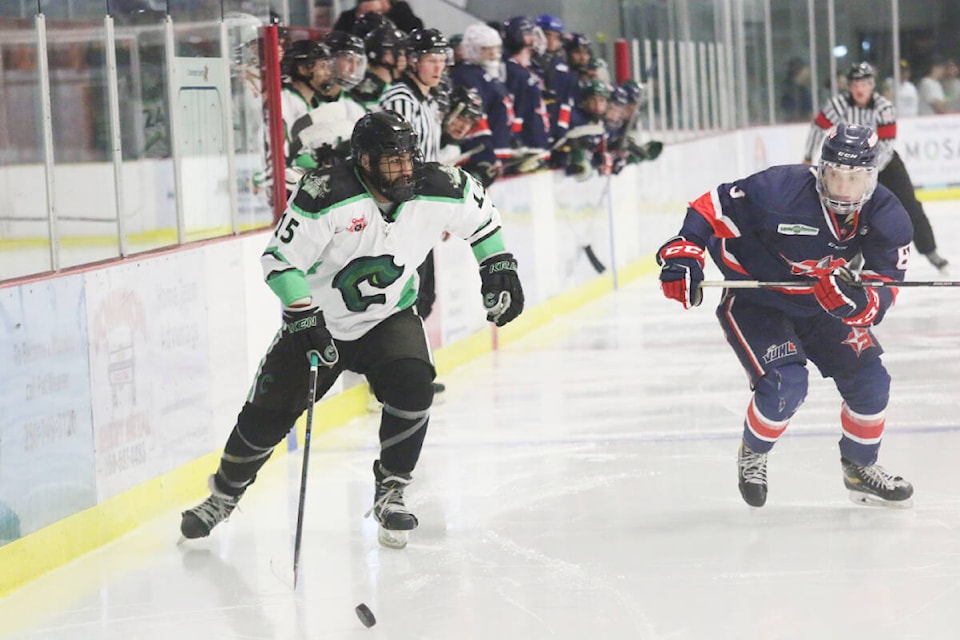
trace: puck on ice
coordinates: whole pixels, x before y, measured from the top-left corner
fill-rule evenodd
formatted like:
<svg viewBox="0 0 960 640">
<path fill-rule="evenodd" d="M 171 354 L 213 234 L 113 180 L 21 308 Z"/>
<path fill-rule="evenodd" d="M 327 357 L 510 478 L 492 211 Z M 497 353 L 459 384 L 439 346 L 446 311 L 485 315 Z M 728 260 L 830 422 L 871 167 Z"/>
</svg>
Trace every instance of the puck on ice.
<svg viewBox="0 0 960 640">
<path fill-rule="evenodd" d="M 373 613 L 367 605 L 362 602 L 355 607 L 355 612 L 362 623 L 365 627 L 370 628 L 376 624 L 376 619 Z"/>
</svg>

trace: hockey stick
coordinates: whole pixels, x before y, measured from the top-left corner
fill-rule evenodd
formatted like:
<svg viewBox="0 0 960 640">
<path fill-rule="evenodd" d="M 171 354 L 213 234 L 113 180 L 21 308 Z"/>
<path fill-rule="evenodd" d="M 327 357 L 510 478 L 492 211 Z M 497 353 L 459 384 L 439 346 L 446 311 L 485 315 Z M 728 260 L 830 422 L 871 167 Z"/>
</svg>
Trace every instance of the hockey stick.
<svg viewBox="0 0 960 640">
<path fill-rule="evenodd" d="M 728 288 L 808 288 L 813 286 L 814 280 L 807 283 L 797 281 L 771 282 L 744 280 L 723 280 L 721 281 L 704 281 L 699 284 L 701 288 L 717 287 Z M 960 281 L 871 281 L 858 283 L 862 286 L 875 288 L 904 287 L 960 287 Z"/>
<path fill-rule="evenodd" d="M 310 361 L 310 377 L 308 397 L 307 414 L 305 429 L 303 454 L 296 531 L 294 546 L 293 567 L 293 587 L 296 589 L 304 516 L 308 466 L 313 418 L 318 382 L 319 367 L 322 362 L 325 367 L 332 367 L 338 362 L 338 354 L 334 345 L 329 345 L 323 353 L 313 350 L 308 353 Z"/>
</svg>

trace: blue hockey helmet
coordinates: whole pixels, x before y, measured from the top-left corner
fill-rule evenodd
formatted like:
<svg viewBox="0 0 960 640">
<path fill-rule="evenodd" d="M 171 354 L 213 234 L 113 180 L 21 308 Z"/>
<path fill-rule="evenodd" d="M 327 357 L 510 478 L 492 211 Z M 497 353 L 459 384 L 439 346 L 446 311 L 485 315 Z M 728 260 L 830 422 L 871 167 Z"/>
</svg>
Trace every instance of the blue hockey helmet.
<svg viewBox="0 0 960 640">
<path fill-rule="evenodd" d="M 642 105 L 646 103 L 648 95 L 647 88 L 642 84 L 632 79 L 623 81 L 619 86 L 626 94 L 628 104 Z"/>
<path fill-rule="evenodd" d="M 872 128 L 862 125 L 841 123 L 828 132 L 822 144 L 820 161 L 817 170 L 816 186 L 822 206 L 837 238 L 842 241 L 850 240 L 858 231 L 859 213 L 864 203 L 868 201 L 876 189 L 878 175 L 878 136 Z"/>
<path fill-rule="evenodd" d="M 535 33 L 535 26 L 531 20 L 525 16 L 518 16 L 509 19 L 503 23 L 502 33 L 503 45 L 504 50 L 509 54 L 515 54 L 525 47 L 532 46 L 532 38 Z"/>
<path fill-rule="evenodd" d="M 592 42 L 587 36 L 581 33 L 569 33 L 564 38 L 563 48 L 567 51 L 583 48 L 592 52 Z"/>
<path fill-rule="evenodd" d="M 548 14 L 540 14 L 535 21 L 535 25 L 545 31 L 554 31 L 560 33 L 564 33 L 564 25 L 561 19 L 556 16 Z"/>
</svg>

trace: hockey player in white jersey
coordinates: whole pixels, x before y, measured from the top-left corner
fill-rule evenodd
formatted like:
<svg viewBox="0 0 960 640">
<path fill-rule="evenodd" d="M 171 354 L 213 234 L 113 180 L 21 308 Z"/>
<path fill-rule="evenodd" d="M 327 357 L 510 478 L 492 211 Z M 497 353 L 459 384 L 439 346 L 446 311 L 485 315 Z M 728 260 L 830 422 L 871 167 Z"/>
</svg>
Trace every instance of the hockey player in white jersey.
<svg viewBox="0 0 960 640">
<path fill-rule="evenodd" d="M 348 154 L 350 137 L 354 124 L 367 111 L 352 99 L 348 92 L 363 78 L 365 67 L 363 43 L 358 37 L 342 32 L 334 31 L 327 34 L 321 43 L 297 41 L 289 47 L 302 46 L 309 52 L 324 50 L 327 57 L 327 73 L 324 78 L 320 72 L 313 73 L 309 96 L 304 90 L 303 83 L 297 84 L 296 79 L 284 89 L 282 107 L 287 140 L 287 164 L 286 181 L 289 195 L 302 175 L 309 170 L 343 161 Z M 295 51 L 284 55 L 284 61 L 288 56 L 295 58 L 287 68 L 306 72 Z"/>
<path fill-rule="evenodd" d="M 429 420 L 435 370 L 423 325 L 415 310 L 419 265 L 445 231 L 468 241 L 480 266 L 481 290 L 488 320 L 500 327 L 516 318 L 523 309 L 524 297 L 514 257 L 505 250 L 498 211 L 480 184 L 461 169 L 421 161 L 417 139 L 410 124 L 393 111 L 369 113 L 358 121 L 351 138 L 352 157 L 349 163 L 309 172 L 300 183 L 261 258 L 266 280 L 283 305 L 283 324 L 261 363 L 249 396 L 226 443 L 217 472 L 210 479 L 211 496 L 182 515 L 181 532 L 186 539 L 208 536 L 212 528 L 228 517 L 262 466 L 308 405 L 308 352 L 318 351 L 331 366 L 321 369 L 316 398 L 322 397 L 345 369 L 365 375 L 382 405 L 379 458 L 373 464 L 375 491 L 371 512 L 380 525 L 380 540 L 383 545 L 401 549 L 418 521 L 405 505 L 404 492 L 418 461 Z"/>
</svg>

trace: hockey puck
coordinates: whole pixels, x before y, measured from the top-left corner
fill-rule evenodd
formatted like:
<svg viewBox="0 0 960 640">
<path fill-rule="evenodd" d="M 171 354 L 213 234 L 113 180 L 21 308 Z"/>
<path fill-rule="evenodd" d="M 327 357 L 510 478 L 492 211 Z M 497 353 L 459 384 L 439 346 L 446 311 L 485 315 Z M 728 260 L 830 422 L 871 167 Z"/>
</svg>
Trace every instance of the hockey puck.
<svg viewBox="0 0 960 640">
<path fill-rule="evenodd" d="M 362 602 L 355 607 L 355 612 L 362 623 L 365 627 L 370 628 L 376 624 L 376 619 L 373 613 L 367 605 Z"/>
</svg>

